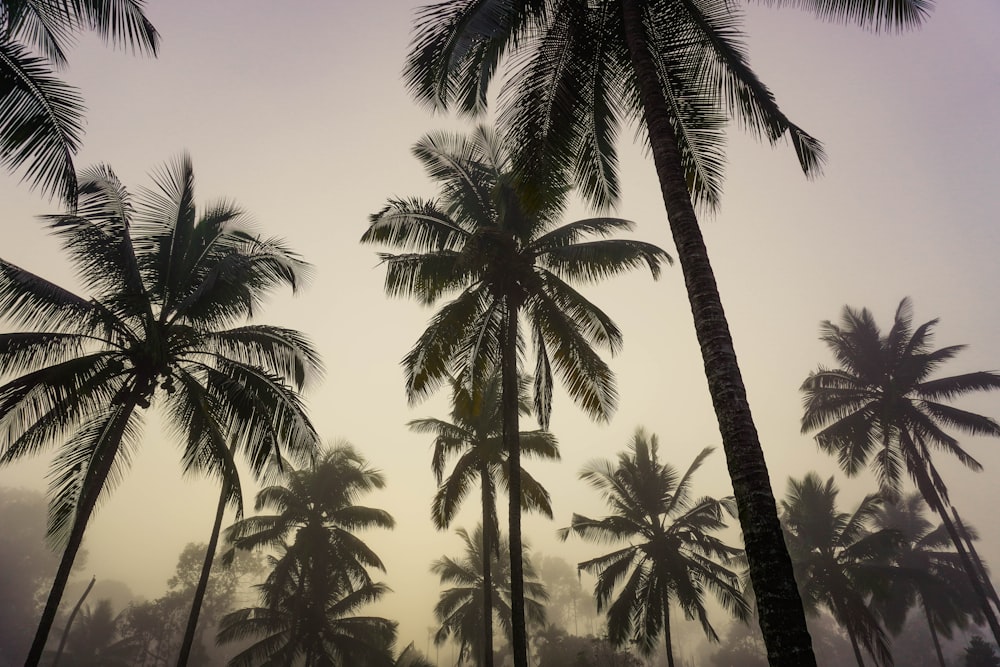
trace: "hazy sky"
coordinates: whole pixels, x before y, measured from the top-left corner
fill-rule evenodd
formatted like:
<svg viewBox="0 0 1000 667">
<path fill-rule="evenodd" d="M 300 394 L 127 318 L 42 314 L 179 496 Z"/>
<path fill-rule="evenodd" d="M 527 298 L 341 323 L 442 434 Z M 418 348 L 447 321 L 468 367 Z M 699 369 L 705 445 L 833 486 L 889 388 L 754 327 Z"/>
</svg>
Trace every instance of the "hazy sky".
<svg viewBox="0 0 1000 667">
<path fill-rule="evenodd" d="M 96 38 L 83 38 L 64 77 L 82 90 L 88 105 L 87 134 L 76 164 L 110 163 L 130 189 L 151 184 L 147 173 L 185 149 L 193 156 L 199 203 L 230 197 L 251 212 L 264 232 L 283 236 L 317 268 L 313 284 L 295 299 L 282 293 L 267 306 L 259 320 L 302 329 L 325 356 L 326 380 L 306 397 L 324 438 L 350 440 L 388 477 L 388 489 L 367 499 L 396 516 L 396 531 L 365 535 L 389 566 L 385 580 L 395 591 L 379 610 L 400 621 L 401 640 L 424 646 L 439 585 L 427 572 L 431 560 L 461 548 L 455 535 L 435 532 L 428 518 L 432 492 L 429 437 L 409 434 L 404 423 L 419 416 L 447 417 L 447 395 L 409 408 L 398 362 L 419 335 L 432 311 L 382 296 L 383 275 L 372 248 L 357 244 L 369 216 L 390 196 L 435 194 L 409 149 L 425 132 L 459 125 L 415 106 L 399 79 L 415 3 L 399 0 L 374 3 L 174 0 L 150 3 L 148 14 L 162 34 L 162 53 L 154 61 L 103 48 Z M 809 183 L 800 174 L 791 146 L 765 147 L 734 130 L 723 207 L 702 221 L 777 496 L 783 496 L 787 478 L 815 469 L 828 476 L 836 466 L 799 432 L 800 384 L 810 370 L 833 361 L 816 337 L 821 320 L 839 318 L 842 305 L 868 306 L 886 328 L 901 297 L 912 296 L 918 323 L 940 316 L 937 344 L 969 343 L 947 372 L 1000 369 L 996 200 L 1000 158 L 1000 52 L 995 43 L 1000 7 L 992 0 L 941 2 L 925 29 L 913 34 L 880 36 L 815 20 L 805 13 L 749 7 L 747 21 L 751 62 L 791 119 L 824 141 L 830 158 L 823 178 Z M 527 518 L 526 535 L 536 550 L 575 561 L 598 554 L 597 546 L 555 540 L 555 529 L 568 524 L 572 512 L 601 514 L 598 498 L 575 477 L 586 460 L 615 456 L 639 424 L 659 435 L 667 459 L 683 469 L 705 445 L 720 445 L 679 269 L 674 267 L 657 282 L 639 273 L 584 291 L 622 326 L 626 349 L 610 363 L 618 374 L 621 405 L 611 424 L 594 425 L 558 392 L 551 425 L 564 451 L 562 464 L 528 464 L 553 495 L 556 521 Z M 142 596 L 159 595 L 185 542 L 208 540 L 216 493 L 208 481 L 181 478 L 178 449 L 150 417 L 143 447 L 128 478 L 99 510 L 88 531 L 86 575 L 123 580 Z M 0 173 L 3 235 L 0 257 L 72 287 L 74 277 L 35 216 L 60 210 L 5 173 Z M 999 442 L 962 440 L 987 469 L 978 475 L 938 458 L 956 506 L 981 530 L 983 557 L 1000 568 L 993 475 L 1000 466 Z M 637 146 L 623 144 L 623 216 L 638 222 L 637 236 L 673 251 L 651 162 Z M 0 470 L 0 485 L 44 487 L 47 456 Z M 731 491 L 720 446 L 696 478 L 699 493 L 724 496 Z M 873 484 L 870 475 L 849 481 L 838 474 L 846 510 Z M 960 405 L 997 417 L 1000 395 L 986 395 Z M 477 512 L 471 503 L 461 524 L 471 528 Z"/>
</svg>

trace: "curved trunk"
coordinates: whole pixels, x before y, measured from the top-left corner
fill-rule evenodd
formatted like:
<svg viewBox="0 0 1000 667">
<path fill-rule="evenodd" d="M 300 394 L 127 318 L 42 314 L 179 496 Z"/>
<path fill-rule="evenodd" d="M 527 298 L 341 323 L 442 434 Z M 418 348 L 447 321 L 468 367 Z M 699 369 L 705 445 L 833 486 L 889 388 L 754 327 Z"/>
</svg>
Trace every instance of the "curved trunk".
<svg viewBox="0 0 1000 667">
<path fill-rule="evenodd" d="M 968 552 L 960 535 L 945 506 L 945 502 L 935 490 L 927 470 L 923 465 L 912 467 L 910 471 L 913 476 L 918 489 L 930 508 L 936 511 L 941 519 L 949 536 L 957 551 L 964 570 L 973 588 L 983 613 L 990 627 L 996 643 L 1000 645 L 1000 624 L 990 602 L 982 580 Z"/>
<path fill-rule="evenodd" d="M 38 667 L 67 582 L 97 500 L 110 472 L 120 445 L 122 432 L 136 406 L 137 396 L 118 394 L 126 397 L 116 413 L 108 421 L 109 433 L 117 434 L 117 438 L 104 454 L 94 462 L 92 488 L 81 489 L 81 498 L 73 523 L 69 538 L 54 579 L 31 647 L 25 662 L 25 667 Z"/>
<path fill-rule="evenodd" d="M 493 620 L 491 559 L 493 547 L 492 532 L 496 508 L 489 490 L 489 472 L 487 464 L 483 461 L 481 472 L 481 486 L 483 513 L 483 541 L 482 546 L 483 590 L 484 614 L 483 631 L 484 635 L 482 665 L 486 667 L 493 667 L 494 662 L 493 653 Z"/>
<path fill-rule="evenodd" d="M 669 611 L 669 600 L 665 599 L 663 602 L 663 609 L 665 644 L 667 660 L 667 667 L 675 667 L 673 652 L 672 653 L 671 631 Z"/>
<path fill-rule="evenodd" d="M 219 539 L 226 506 L 228 484 L 223 483 L 210 539 L 194 596 L 177 662 L 177 667 L 186 667 L 194 641 L 201 609 L 206 591 Z"/>
<path fill-rule="evenodd" d="M 503 442 L 508 454 L 509 476 L 509 529 L 511 593 L 512 647 L 515 667 L 527 667 L 527 643 L 524 602 L 520 501 L 521 496 L 519 427 L 517 365 L 517 325 L 518 307 L 508 302 L 505 317 L 501 357 L 503 436 Z"/>
<path fill-rule="evenodd" d="M 984 563 L 980 557 L 971 538 L 966 530 L 962 521 L 955 507 L 951 505 L 951 511 L 955 524 L 967 547 L 972 561 L 975 566 L 976 570 L 980 575 L 989 598 L 997 609 L 1000 609 L 1000 598 L 988 574 Z"/>
<path fill-rule="evenodd" d="M 771 666 L 808 667 L 816 664 L 801 602 L 781 530 L 765 461 L 751 413 L 717 286 L 686 183 L 670 113 L 644 35 L 641 10 L 636 0 L 621 0 L 626 38 L 641 97 L 644 117 L 668 219 L 687 290 L 713 405 L 716 412 L 738 509 L 752 583 L 757 597 L 761 630 Z"/>
<path fill-rule="evenodd" d="M 59 645 L 51 667 L 58 667 L 62 655 L 73 623 L 82 605 L 96 583 L 96 575 L 94 575 L 71 612 L 61 636 Z"/>
<path fill-rule="evenodd" d="M 928 625 L 929 632 L 937 655 L 940 667 L 947 667 L 941 647 L 937 631 L 934 626 L 930 611 L 925 600 L 922 597 L 921 604 L 923 608 Z"/>
</svg>

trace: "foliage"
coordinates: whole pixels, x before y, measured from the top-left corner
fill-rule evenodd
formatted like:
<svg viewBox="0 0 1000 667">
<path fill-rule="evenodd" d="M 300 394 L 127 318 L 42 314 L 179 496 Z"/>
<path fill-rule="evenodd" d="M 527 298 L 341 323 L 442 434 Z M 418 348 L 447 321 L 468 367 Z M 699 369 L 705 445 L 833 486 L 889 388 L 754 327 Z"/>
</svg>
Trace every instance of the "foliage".
<svg viewBox="0 0 1000 667">
<path fill-rule="evenodd" d="M 549 632 L 537 651 L 537 667 L 603 667 L 607 665 L 613 665 L 617 667 L 642 667 L 643 661 L 627 652 L 616 649 L 606 637 L 583 636 L 571 635 L 560 629 L 555 628 Z"/>
<path fill-rule="evenodd" d="M 964 659 L 964 667 L 1000 667 L 1000 657 L 996 655 L 995 647 L 983 639 L 980 635 L 973 636 L 965 650 Z"/>
<path fill-rule="evenodd" d="M 547 619 L 551 627 L 556 626 L 564 632 L 577 636 L 592 634 L 603 625 L 603 620 L 599 618 L 595 601 L 592 595 L 584 589 L 578 570 L 565 559 L 555 556 L 538 554 L 534 559 L 539 579 L 544 582 L 549 596 L 549 601 L 546 607 Z"/>
<path fill-rule="evenodd" d="M 431 564 L 431 572 L 439 576 L 441 584 L 449 587 L 442 591 L 433 613 L 441 625 L 434 637 L 435 645 L 441 645 L 453 637 L 459 644 L 459 660 L 479 664 L 483 653 L 483 617 L 485 601 L 482 583 L 483 577 L 483 528 L 479 524 L 471 534 L 461 528 L 456 531 L 464 543 L 464 555 L 457 559 L 445 556 Z M 508 557 L 509 546 L 501 534 L 498 541 L 499 552 L 504 556 L 491 555 L 492 591 L 492 609 L 495 619 L 508 639 L 512 638 L 511 575 Z M 539 628 L 544 625 L 546 616 L 544 602 L 548 600 L 546 588 L 539 580 L 529 557 L 525 554 L 524 561 L 525 610 L 528 623 Z"/>
<path fill-rule="evenodd" d="M 609 639 L 618 647 L 632 640 L 646 656 L 652 652 L 660 632 L 664 632 L 669 664 L 673 664 L 670 629 L 670 604 L 679 604 L 687 619 L 697 619 L 709 640 L 718 641 L 718 637 L 706 614 L 705 595 L 710 592 L 735 618 L 748 619 L 751 608 L 741 592 L 739 574 L 730 567 L 742 564 L 742 550 L 727 545 L 713 534 L 725 528 L 725 514 L 735 514 L 733 498 L 692 497 L 692 476 L 713 449 L 705 448 L 683 474 L 659 459 L 658 439 L 638 428 L 626 452 L 620 452 L 615 463 L 606 460 L 589 463 L 579 476 L 602 494 L 612 514 L 597 520 L 574 513 L 571 526 L 560 531 L 563 540 L 571 533 L 594 542 L 628 542 L 628 546 L 579 564 L 579 568 L 596 575 L 595 595 L 599 610 L 607 610 Z"/>
<path fill-rule="evenodd" d="M 385 569 L 380 558 L 353 532 L 373 527 L 392 528 L 395 522 L 386 511 L 355 504 L 362 495 L 385 486 L 384 478 L 351 445 L 343 443 L 321 452 L 310 467 L 289 472 L 284 485 L 269 486 L 257 493 L 255 507 L 258 512 L 269 508 L 273 514 L 260 514 L 237 521 L 226 532 L 226 541 L 233 546 L 222 558 L 228 563 L 239 550 L 271 550 L 275 555 L 268 555 L 270 570 L 265 581 L 259 585 L 259 605 L 234 611 L 223 618 L 217 640 L 222 644 L 252 639 L 250 646 L 242 650 L 228 662 L 233 667 L 267 664 L 320 664 L 344 667 L 391 664 L 390 652 L 396 636 L 396 624 L 383 618 L 355 615 L 360 608 L 381 598 L 390 589 L 372 580 L 368 568 Z"/>
<path fill-rule="evenodd" d="M 859 667 L 862 663 L 859 645 L 872 655 L 877 664 L 892 666 L 893 660 L 888 639 L 878 619 L 868 604 L 870 598 L 886 598 L 888 582 L 899 572 L 891 565 L 903 539 L 899 531 L 891 529 L 870 530 L 870 526 L 883 501 L 874 493 L 866 496 L 852 514 L 839 512 L 836 507 L 838 490 L 831 476 L 824 484 L 815 473 L 809 473 L 801 480 L 789 479 L 786 497 L 781 503 L 782 517 L 787 543 L 806 610 L 815 615 L 824 606 L 849 635 Z"/>
<path fill-rule="evenodd" d="M 85 606 L 70 629 L 64 653 L 59 664 L 68 667 L 131 667 L 141 648 L 136 639 L 123 634 L 122 614 L 114 615 L 110 600 L 101 599 L 93 607 Z"/>
<path fill-rule="evenodd" d="M 54 70 L 66 66 L 66 50 L 78 33 L 92 29 L 109 42 L 152 54 L 156 53 L 159 36 L 144 14 L 142 0 L 76 0 L 72 2 L 49 0 L 0 0 L 0 163 L 10 169 L 22 169 L 24 178 L 47 194 L 58 194 L 68 205 L 76 205 L 77 182 L 72 159 L 79 145 L 83 129 L 84 102 L 77 91 L 54 76 Z"/>
<path fill-rule="evenodd" d="M 317 439 L 296 392 L 320 372 L 318 356 L 302 334 L 282 327 L 247 324 L 269 292 L 283 285 L 298 287 L 306 276 L 306 265 L 279 240 L 257 236 L 239 207 L 224 201 L 198 211 L 194 202 L 194 174 L 190 159 L 184 156 L 155 175 L 156 188 L 132 197 L 109 167 L 100 166 L 84 172 L 76 213 L 46 216 L 50 228 L 59 238 L 90 297 L 80 296 L 0 259 L 0 316 L 25 331 L 0 334 L 0 366 L 6 381 L 0 388 L 0 426 L 6 436 L 0 447 L 0 465 L 58 446 L 50 471 L 49 538 L 65 550 L 30 654 L 37 660 L 93 509 L 124 476 L 140 442 L 143 409 L 161 403 L 170 431 L 182 442 L 181 457 L 185 473 L 206 473 L 225 481 L 229 501 L 240 507 L 243 499 L 233 452 L 247 456 L 253 474 L 260 476 L 284 454 L 295 460 L 310 456 Z"/>
</svg>

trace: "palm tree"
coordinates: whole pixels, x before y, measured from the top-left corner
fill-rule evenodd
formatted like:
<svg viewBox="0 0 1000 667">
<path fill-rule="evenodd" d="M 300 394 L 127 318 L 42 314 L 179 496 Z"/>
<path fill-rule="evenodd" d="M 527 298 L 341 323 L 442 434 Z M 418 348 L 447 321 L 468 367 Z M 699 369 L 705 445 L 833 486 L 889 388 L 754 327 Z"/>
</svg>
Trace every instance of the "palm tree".
<svg viewBox="0 0 1000 667">
<path fill-rule="evenodd" d="M 229 665 L 282 664 L 302 656 L 307 665 L 320 664 L 343 665 L 381 664 L 388 659 L 388 650 L 395 636 L 395 624 L 377 617 L 357 617 L 352 614 L 362 605 L 378 600 L 389 588 L 372 580 L 368 568 L 385 569 L 381 559 L 353 532 L 374 527 L 393 528 L 394 519 L 384 510 L 355 504 L 359 497 L 386 484 L 382 473 L 370 467 L 365 459 L 350 445 L 343 442 L 321 453 L 310 467 L 289 472 L 284 484 L 266 487 L 257 493 L 255 511 L 270 509 L 273 513 L 243 518 L 228 528 L 224 538 L 233 547 L 224 554 L 223 562 L 230 563 L 237 549 L 275 549 L 281 557 L 271 557 L 272 571 L 260 587 L 262 605 L 232 613 L 225 618 L 218 638 L 223 642 L 260 637 L 254 645 L 237 655 Z"/>
<path fill-rule="evenodd" d="M 483 562 L 488 557 L 491 561 L 490 569 L 493 573 L 491 597 L 496 600 L 486 621 L 492 623 L 495 615 L 508 639 L 513 637 L 512 574 L 508 559 L 485 550 L 483 525 L 478 525 L 471 535 L 461 528 L 456 531 L 465 544 L 465 553 L 461 559 L 443 557 L 432 564 L 431 571 L 439 576 L 441 584 L 451 586 L 443 591 L 435 608 L 435 615 L 441 625 L 434 638 L 435 645 L 441 645 L 453 636 L 459 643 L 459 662 L 467 660 L 481 666 L 488 649 L 483 643 L 482 628 L 487 609 L 483 586 L 484 574 Z M 540 627 L 544 625 L 546 616 L 543 603 L 549 598 L 544 586 L 539 580 L 529 558 L 524 557 L 525 612 L 528 622 Z M 509 550 L 507 540 L 498 534 L 497 539 L 498 551 L 507 554 Z"/>
<path fill-rule="evenodd" d="M 518 355 L 525 342 L 520 320 L 526 319 L 535 352 L 533 409 L 541 428 L 547 429 L 551 410 L 553 371 L 561 376 L 570 395 L 591 417 L 607 420 L 615 407 L 616 391 L 612 373 L 593 348 L 597 344 L 615 351 L 621 346 L 621 332 L 607 316 L 565 281 L 592 282 L 646 264 L 655 278 L 669 256 L 657 247 L 637 241 L 602 238 L 633 227 L 628 221 L 614 218 L 592 218 L 557 226 L 571 189 L 558 169 L 531 179 L 513 169 L 510 146 L 481 126 L 469 138 L 435 133 L 420 140 L 413 151 L 442 189 L 440 200 L 393 200 L 374 216 L 361 242 L 390 244 L 407 252 L 382 255 L 387 271 L 385 289 L 390 296 L 413 296 L 430 305 L 446 293 L 460 293 L 439 311 L 403 362 L 410 402 L 428 395 L 450 375 L 473 383 L 500 367 L 504 445 L 509 465 L 509 526 L 513 591 L 513 640 L 517 665 L 525 665 L 527 647 L 523 610 L 520 519 L 521 478 L 519 431 Z"/>
<path fill-rule="evenodd" d="M 889 589 L 884 598 L 874 600 L 876 611 L 889 631 L 896 635 L 901 631 L 910 607 L 919 606 L 925 616 L 932 641 L 941 667 L 946 665 L 938 635 L 951 639 L 953 628 L 965 629 L 971 621 L 982 622 L 974 592 L 964 572 L 957 552 L 948 550 L 950 540 L 943 526 L 934 527 L 923 515 L 924 502 L 919 493 L 913 493 L 881 506 L 873 516 L 873 527 L 898 531 L 902 537 L 899 551 L 895 555 L 896 571 L 888 583 Z"/>
<path fill-rule="evenodd" d="M 482 557 L 483 589 L 486 611 L 483 615 L 483 666 L 493 666 L 492 615 L 492 587 L 490 554 L 498 549 L 494 536 L 499 534 L 496 506 L 496 487 L 509 485 L 509 472 L 502 440 L 503 428 L 501 409 L 501 379 L 494 373 L 473 388 L 458 378 L 452 378 L 452 422 L 427 418 L 409 422 L 412 431 L 435 434 L 432 466 L 439 488 L 432 503 L 432 519 L 439 530 L 450 527 L 460 505 L 474 483 L 478 481 L 481 491 L 483 538 Z M 559 460 L 559 452 L 555 437 L 546 430 L 518 433 L 522 455 Z M 522 468 L 520 474 L 522 482 L 522 510 L 536 510 L 552 518 L 551 502 L 548 492 Z M 526 399 L 528 379 L 522 376 L 519 380 L 520 414 L 530 415 L 530 405 Z M 448 457 L 459 455 L 451 474 L 445 479 L 445 467 Z"/>
<path fill-rule="evenodd" d="M 66 50 L 77 33 L 93 29 L 109 42 L 155 55 L 160 37 L 143 12 L 143 0 L 0 0 L 0 163 L 11 170 L 23 167 L 23 178 L 47 194 L 57 194 L 69 205 L 75 205 L 78 185 L 72 159 L 79 145 L 83 129 L 84 103 L 77 90 L 54 77 L 54 70 L 66 65 Z"/>
<path fill-rule="evenodd" d="M 869 528 L 883 501 L 876 493 L 867 495 L 852 514 L 839 512 L 836 507 L 838 490 L 831 476 L 824 484 L 816 473 L 809 473 L 801 480 L 789 479 L 786 497 L 781 503 L 785 535 L 803 600 L 809 613 L 817 614 L 821 606 L 827 608 L 833 617 L 846 631 L 859 667 L 863 667 L 862 646 L 879 665 L 893 666 L 893 659 L 887 637 L 869 603 L 870 598 L 884 598 L 888 595 L 887 584 L 896 574 L 891 564 L 899 549 L 903 536 L 892 528 L 874 531 Z"/>
<path fill-rule="evenodd" d="M 741 593 L 739 573 L 730 568 L 743 560 L 743 550 L 727 545 L 712 533 L 725 528 L 725 514 L 735 515 L 734 499 L 694 498 L 691 493 L 692 476 L 714 448 L 703 449 L 682 476 L 669 464 L 659 461 L 658 437 L 646 434 L 641 428 L 636 430 L 627 451 L 619 453 L 617 463 L 606 460 L 590 462 L 580 473 L 580 478 L 599 491 L 613 513 L 597 520 L 574 513 L 570 527 L 559 530 L 563 540 L 571 533 L 593 542 L 628 542 L 628 546 L 579 564 L 578 568 L 596 575 L 595 594 L 599 610 L 606 610 L 609 639 L 619 647 L 633 640 L 646 656 L 653 652 L 658 637 L 663 631 L 668 665 L 674 667 L 671 638 L 670 605 L 677 602 L 688 619 L 697 618 L 710 641 L 719 641 L 706 613 L 705 594 L 710 591 L 723 606 L 737 618 L 746 622 L 752 609 Z"/>
<path fill-rule="evenodd" d="M 154 402 L 162 404 L 166 418 L 183 441 L 182 462 L 185 472 L 204 472 L 222 480 L 233 504 L 241 504 L 241 488 L 232 452 L 245 454 L 255 475 L 283 451 L 294 459 L 310 455 L 315 435 L 295 391 L 319 371 L 318 357 L 302 334 L 281 327 L 239 323 L 257 310 L 263 297 L 279 285 L 298 286 L 306 266 L 277 239 L 261 239 L 246 225 L 243 213 L 231 203 L 214 204 L 198 215 L 194 203 L 194 178 L 190 160 L 185 156 L 157 174 L 157 187 L 133 199 L 108 166 L 84 171 L 77 213 L 45 217 L 77 269 L 89 297 L 80 296 L 0 259 L 0 316 L 27 330 L 0 335 L 0 366 L 8 379 L 0 388 L 0 428 L 7 434 L 0 448 L 0 464 L 6 464 L 59 444 L 60 448 L 51 465 L 48 537 L 65 548 L 29 655 L 28 665 L 37 665 L 88 522 L 97 503 L 122 478 L 140 442 L 142 413 Z"/>
<path fill-rule="evenodd" d="M 53 665 L 60 664 L 64 667 L 128 667 L 134 664 L 134 660 L 140 649 L 139 643 L 133 637 L 122 637 L 121 628 L 122 614 L 114 615 L 109 599 L 100 599 L 94 607 L 84 607 L 77 622 L 69 632 L 67 653 L 62 658 L 56 657 Z"/>
<path fill-rule="evenodd" d="M 440 110 L 454 105 L 464 114 L 485 110 L 489 85 L 505 58 L 516 64 L 500 92 L 501 122 L 512 128 L 522 149 L 519 161 L 543 173 L 553 165 L 572 168 L 584 194 L 602 206 L 614 203 L 619 195 L 615 142 L 622 126 L 636 120 L 645 128 L 687 290 L 740 515 L 751 575 L 759 597 L 761 628 L 772 664 L 799 667 L 815 662 L 775 508 L 774 497 L 714 275 L 693 203 L 714 204 L 718 199 L 724 161 L 723 138 L 727 115 L 772 143 L 787 135 L 807 176 L 817 173 L 824 157 L 818 142 L 791 122 L 778 108 L 770 92 L 749 67 L 741 37 L 739 8 L 730 0 L 707 0 L 699 3 L 668 0 L 445 0 L 419 9 L 416 32 L 403 76 L 416 98 Z M 828 18 L 880 29 L 919 26 L 929 9 L 929 0 L 769 0 L 769 4 L 802 6 Z"/>
<path fill-rule="evenodd" d="M 229 660 L 228 667 L 255 667 L 259 665 L 294 665 L 334 667 L 393 667 L 393 661 L 389 650 L 396 638 L 396 623 L 380 617 L 355 615 L 360 607 L 377 601 L 389 590 L 383 583 L 369 582 L 358 586 L 346 585 L 336 570 L 305 569 L 305 563 L 285 553 L 281 558 L 270 558 L 275 569 L 261 588 L 261 605 L 232 612 L 222 619 L 217 639 L 220 644 L 253 640 L 252 644 Z"/>
<path fill-rule="evenodd" d="M 981 371 L 946 377 L 932 377 L 939 367 L 962 351 L 963 344 L 932 349 L 932 336 L 936 318 L 913 328 L 911 300 L 904 298 L 897 308 L 891 329 L 883 336 L 870 311 L 845 307 L 840 325 L 825 321 L 821 326 L 821 338 L 832 351 L 840 367 L 828 369 L 823 367 L 809 374 L 802 386 L 804 396 L 803 433 L 814 431 L 819 448 L 836 456 L 841 469 L 851 477 L 868 466 L 874 473 L 884 497 L 898 497 L 907 474 L 927 504 L 938 515 L 957 550 L 995 637 L 1000 641 L 1000 627 L 977 571 L 948 512 L 950 501 L 947 488 L 931 456 L 935 450 L 953 456 L 975 472 L 983 468 L 945 429 L 954 428 L 971 435 L 1000 436 L 1000 424 L 992 418 L 950 406 L 948 400 L 982 391 L 1000 389 L 1000 373 Z"/>
</svg>

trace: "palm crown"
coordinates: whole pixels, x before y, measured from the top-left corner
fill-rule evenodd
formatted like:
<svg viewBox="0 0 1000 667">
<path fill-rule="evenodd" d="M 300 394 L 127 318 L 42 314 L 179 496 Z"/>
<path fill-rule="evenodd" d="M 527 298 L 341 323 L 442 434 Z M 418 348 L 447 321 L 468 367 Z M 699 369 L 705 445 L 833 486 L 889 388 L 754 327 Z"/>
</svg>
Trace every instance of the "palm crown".
<svg viewBox="0 0 1000 667">
<path fill-rule="evenodd" d="M 320 369 L 318 357 L 304 336 L 287 328 L 239 323 L 252 315 L 268 292 L 281 285 L 298 286 L 307 267 L 277 239 L 261 239 L 247 226 L 244 213 L 231 203 L 219 202 L 199 214 L 194 205 L 194 177 L 190 159 L 184 157 L 158 174 L 157 187 L 134 199 L 107 166 L 84 171 L 76 213 L 46 217 L 77 270 L 88 297 L 79 296 L 5 260 L 0 260 L 0 317 L 27 330 L 0 335 L 0 358 L 6 382 L 0 388 L 0 427 L 6 435 L 0 449 L 0 464 L 9 463 L 59 443 L 62 447 L 51 464 L 49 536 L 66 547 L 28 662 L 37 662 L 89 518 L 98 501 L 123 476 L 138 445 L 143 409 L 159 401 L 171 426 L 181 440 L 184 472 L 206 472 L 222 479 L 230 501 L 241 507 L 242 495 L 233 454 L 245 453 L 254 474 L 261 475 L 281 459 L 282 449 L 292 460 L 308 458 L 315 446 L 316 436 L 294 389 L 303 387 Z"/>
<path fill-rule="evenodd" d="M 564 540 L 571 532 L 593 542 L 630 542 L 625 547 L 579 564 L 579 568 L 598 575 L 595 591 L 599 609 L 607 609 L 609 638 L 618 645 L 634 639 L 645 653 L 651 653 L 660 631 L 664 631 L 669 664 L 673 664 L 670 631 L 669 604 L 678 603 L 688 618 L 697 618 L 709 639 L 719 641 L 704 605 L 705 592 L 712 592 L 727 610 L 744 621 L 749 615 L 750 607 L 740 591 L 739 574 L 730 567 L 742 562 L 742 550 L 728 545 L 711 533 L 725 528 L 725 515 L 736 513 L 733 499 L 694 498 L 691 492 L 692 476 L 713 449 L 705 448 L 683 474 L 659 459 L 658 438 L 638 429 L 627 451 L 620 453 L 616 462 L 596 461 L 585 467 L 579 476 L 600 492 L 613 513 L 598 520 L 574 514 L 570 526 L 559 531 Z"/>
<path fill-rule="evenodd" d="M 0 0 L 0 163 L 11 170 L 24 166 L 23 177 L 48 194 L 57 194 L 70 205 L 76 202 L 78 184 L 73 164 L 73 156 L 78 148 L 83 129 L 84 103 L 77 91 L 54 76 L 52 69 L 66 66 L 66 49 L 76 34 L 85 30 L 95 30 L 105 41 L 129 46 L 135 50 L 155 54 L 160 36 L 144 14 L 142 0 L 73 0 Z"/>
</svg>

